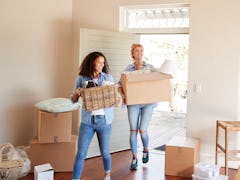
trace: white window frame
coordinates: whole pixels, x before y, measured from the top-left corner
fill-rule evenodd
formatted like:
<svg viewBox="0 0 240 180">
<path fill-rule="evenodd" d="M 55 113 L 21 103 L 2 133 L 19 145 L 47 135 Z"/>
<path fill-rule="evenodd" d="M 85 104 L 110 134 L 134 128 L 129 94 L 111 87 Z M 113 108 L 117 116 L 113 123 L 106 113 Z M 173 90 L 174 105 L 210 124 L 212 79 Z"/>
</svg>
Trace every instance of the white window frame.
<svg viewBox="0 0 240 180">
<path fill-rule="evenodd" d="M 127 27 L 127 12 L 128 10 L 141 9 L 145 9 L 160 8 L 158 9 L 165 8 L 170 8 L 185 7 L 189 8 L 189 4 L 162 4 L 158 5 L 144 5 L 128 6 L 124 6 L 120 7 L 119 13 L 120 19 L 119 23 L 120 31 L 120 32 L 137 33 L 135 34 L 143 33 L 147 33 L 156 34 L 154 33 L 161 34 L 189 34 L 189 27 L 182 27 L 172 28 L 174 27 L 167 28 L 163 27 L 159 28 L 131 28 Z"/>
</svg>

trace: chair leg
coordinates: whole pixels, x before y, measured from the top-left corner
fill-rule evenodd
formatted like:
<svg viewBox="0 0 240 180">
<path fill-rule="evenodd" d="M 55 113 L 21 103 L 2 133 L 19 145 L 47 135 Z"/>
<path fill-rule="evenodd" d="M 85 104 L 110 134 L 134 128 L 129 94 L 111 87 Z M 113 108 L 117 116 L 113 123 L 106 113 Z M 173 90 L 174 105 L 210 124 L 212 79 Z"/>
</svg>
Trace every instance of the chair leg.
<svg viewBox="0 0 240 180">
<path fill-rule="evenodd" d="M 216 122 L 216 145 L 215 149 L 216 147 L 215 152 L 215 163 L 217 166 L 218 162 L 218 142 L 219 140 L 218 135 L 219 137 L 219 132 L 218 119 Z"/>
<path fill-rule="evenodd" d="M 226 128 L 225 131 L 225 175 L 228 175 L 228 128 Z"/>
</svg>

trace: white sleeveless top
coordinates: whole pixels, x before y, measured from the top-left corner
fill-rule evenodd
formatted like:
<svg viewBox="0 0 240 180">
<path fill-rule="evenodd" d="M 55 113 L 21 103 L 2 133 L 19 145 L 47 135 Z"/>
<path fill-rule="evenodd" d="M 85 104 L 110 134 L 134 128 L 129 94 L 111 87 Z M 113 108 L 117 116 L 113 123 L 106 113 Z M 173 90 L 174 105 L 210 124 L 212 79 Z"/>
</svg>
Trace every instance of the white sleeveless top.
<svg viewBox="0 0 240 180">
<path fill-rule="evenodd" d="M 105 115 L 104 109 L 101 109 L 97 110 L 93 110 L 91 114 L 94 115 Z M 98 78 L 94 78 L 93 81 L 98 84 Z"/>
</svg>

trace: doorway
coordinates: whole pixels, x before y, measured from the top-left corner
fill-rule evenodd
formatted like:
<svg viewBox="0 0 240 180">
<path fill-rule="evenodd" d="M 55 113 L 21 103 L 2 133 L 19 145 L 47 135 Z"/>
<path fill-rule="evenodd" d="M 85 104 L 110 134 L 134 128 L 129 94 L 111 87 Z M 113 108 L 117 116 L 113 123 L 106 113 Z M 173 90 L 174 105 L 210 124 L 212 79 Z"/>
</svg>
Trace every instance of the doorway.
<svg viewBox="0 0 240 180">
<path fill-rule="evenodd" d="M 158 105 L 158 109 L 166 111 L 179 112 L 186 113 L 187 105 L 187 93 L 188 71 L 188 50 L 189 34 L 161 34 L 157 35 L 153 35 L 140 35 L 140 42 L 144 47 L 144 53 L 146 61 L 154 66 L 154 67 L 159 68 L 165 60 L 172 60 L 176 63 L 177 68 L 176 72 L 172 81 L 173 95 L 171 102 L 163 102 Z"/>
<path fill-rule="evenodd" d="M 177 66 L 177 70 L 172 81 L 172 98 L 170 102 L 160 102 L 154 110 L 153 116 L 150 124 L 149 131 L 150 141 L 149 148 L 153 151 L 159 152 L 159 148 L 164 153 L 164 145 L 175 135 L 186 136 L 186 122 L 187 102 L 188 68 L 188 60 L 189 38 L 189 34 L 145 34 L 140 36 L 140 42 L 144 47 L 145 62 L 146 61 L 154 66 L 154 67 L 159 68 L 165 60 L 174 60 Z"/>
</svg>

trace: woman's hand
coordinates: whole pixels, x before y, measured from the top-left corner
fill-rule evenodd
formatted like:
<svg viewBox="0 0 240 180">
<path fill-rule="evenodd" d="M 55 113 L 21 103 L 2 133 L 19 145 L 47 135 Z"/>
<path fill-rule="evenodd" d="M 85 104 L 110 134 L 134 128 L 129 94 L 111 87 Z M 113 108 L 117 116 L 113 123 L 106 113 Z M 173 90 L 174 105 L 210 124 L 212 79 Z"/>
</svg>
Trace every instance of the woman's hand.
<svg viewBox="0 0 240 180">
<path fill-rule="evenodd" d="M 76 89 L 75 93 L 77 93 L 79 97 L 80 95 L 81 97 L 81 88 L 80 87 Z"/>
<path fill-rule="evenodd" d="M 119 109 L 122 105 L 123 101 L 123 99 L 119 92 L 117 94 L 117 106 Z"/>
<path fill-rule="evenodd" d="M 125 104 L 126 104 L 126 96 L 125 95 L 122 87 L 120 87 L 119 86 L 118 91 L 122 98 L 122 103 Z"/>
<path fill-rule="evenodd" d="M 75 102 L 77 102 L 79 98 L 81 95 L 81 88 L 79 88 L 81 87 L 77 88 L 72 97 L 72 101 Z"/>
</svg>

